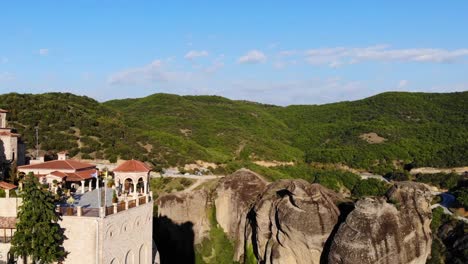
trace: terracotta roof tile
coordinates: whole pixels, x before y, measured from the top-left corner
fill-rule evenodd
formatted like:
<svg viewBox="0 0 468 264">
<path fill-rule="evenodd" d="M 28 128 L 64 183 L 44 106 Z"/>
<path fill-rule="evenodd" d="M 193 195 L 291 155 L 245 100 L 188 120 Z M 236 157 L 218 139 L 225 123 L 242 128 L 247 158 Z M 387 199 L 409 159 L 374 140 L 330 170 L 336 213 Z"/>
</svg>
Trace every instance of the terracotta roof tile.
<svg viewBox="0 0 468 264">
<path fill-rule="evenodd" d="M 0 181 L 0 189 L 7 190 L 16 189 L 17 187 L 16 185 L 12 184 L 2 181 Z"/>
<path fill-rule="evenodd" d="M 59 171 L 55 171 L 50 173 L 51 175 L 63 178 L 67 176 L 67 174 Z"/>
<path fill-rule="evenodd" d="M 6 228 L 4 229 L 12 228 L 16 228 L 16 225 L 17 221 L 16 217 L 0 217 L 0 228 Z"/>
<path fill-rule="evenodd" d="M 93 178 L 93 176 L 92 175 L 98 170 L 94 169 L 89 169 L 91 170 L 78 171 L 80 172 L 72 173 L 65 173 L 66 175 L 66 181 L 78 181 L 85 180 Z"/>
<path fill-rule="evenodd" d="M 128 160 L 130 161 L 126 161 L 118 166 L 118 167 L 114 169 L 114 172 L 148 172 L 152 169 L 149 166 L 144 163 L 140 161 L 134 160 Z"/>
<path fill-rule="evenodd" d="M 90 168 L 95 168 L 95 165 L 90 164 L 77 161 L 73 160 L 52 160 L 54 161 L 49 161 L 42 163 L 29 165 L 19 166 L 18 169 L 44 169 L 63 170 L 80 170 Z"/>
</svg>

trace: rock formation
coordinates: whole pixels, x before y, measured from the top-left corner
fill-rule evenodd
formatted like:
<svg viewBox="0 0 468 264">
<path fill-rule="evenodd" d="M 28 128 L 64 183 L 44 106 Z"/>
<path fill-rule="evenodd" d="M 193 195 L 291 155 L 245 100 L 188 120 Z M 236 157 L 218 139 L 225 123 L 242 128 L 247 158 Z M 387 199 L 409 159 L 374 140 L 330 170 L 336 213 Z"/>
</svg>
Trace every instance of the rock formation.
<svg viewBox="0 0 468 264">
<path fill-rule="evenodd" d="M 341 199 L 337 194 L 318 184 L 311 184 L 303 180 L 282 180 L 269 185 L 264 193 L 258 199 L 249 214 L 249 225 L 246 229 L 246 249 L 252 248 L 261 263 L 308 263 L 319 263 L 324 244 L 337 223 L 339 218 L 340 212 L 335 204 Z"/>
<path fill-rule="evenodd" d="M 203 190 L 196 190 L 189 192 L 176 193 L 163 195 L 157 200 L 158 208 L 158 218 L 166 217 L 176 224 L 190 223 L 193 227 L 194 239 L 195 243 L 200 243 L 207 235 L 210 229 L 210 224 L 206 213 L 206 209 L 209 208 L 209 198 L 207 191 L 202 189 Z"/>
<path fill-rule="evenodd" d="M 244 234 L 247 216 L 247 214 L 252 204 L 260 193 L 265 189 L 267 182 L 259 175 L 247 169 L 242 169 L 222 179 L 219 183 L 216 189 L 216 196 L 215 200 L 216 212 L 216 219 L 218 223 L 231 240 L 235 241 L 235 260 L 240 260 L 244 245 Z"/>
<path fill-rule="evenodd" d="M 345 222 L 341 225 L 333 240 L 328 259 L 329 263 L 360 263 L 364 264 L 371 263 L 404 263 L 421 264 L 425 263 L 430 251 L 432 240 L 430 227 L 431 217 L 430 203 L 431 199 L 430 191 L 426 185 L 412 182 L 401 182 L 396 184 L 389 191 L 387 195 L 389 202 L 384 198 L 363 198 L 356 203 L 355 208 L 347 217 Z"/>
</svg>

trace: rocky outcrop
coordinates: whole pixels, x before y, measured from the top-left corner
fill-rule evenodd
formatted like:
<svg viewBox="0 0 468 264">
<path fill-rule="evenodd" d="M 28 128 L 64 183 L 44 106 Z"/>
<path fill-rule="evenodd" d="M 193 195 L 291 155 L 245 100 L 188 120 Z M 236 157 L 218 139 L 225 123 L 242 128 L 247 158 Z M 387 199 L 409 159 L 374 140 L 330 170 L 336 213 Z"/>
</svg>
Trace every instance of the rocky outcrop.
<svg viewBox="0 0 468 264">
<path fill-rule="evenodd" d="M 247 214 L 252 204 L 260 193 L 265 189 L 267 182 L 259 175 L 247 169 L 242 169 L 222 179 L 219 183 L 216 189 L 216 196 L 215 200 L 216 212 L 216 219 L 218 223 L 231 240 L 235 241 L 235 248 L 234 259 L 239 261 L 243 252 L 244 242 L 244 234 L 247 216 Z"/>
<path fill-rule="evenodd" d="M 431 198 L 430 190 L 426 185 L 412 182 L 401 182 L 396 184 L 389 191 L 387 195 L 389 202 L 384 198 L 363 198 L 356 203 L 355 208 L 347 217 L 345 222 L 341 225 L 333 240 L 328 259 L 329 263 L 360 263 L 364 264 L 371 263 L 404 263 L 421 264 L 425 263 L 430 251 L 432 241 L 430 228 L 431 216 L 430 202 Z"/>
<path fill-rule="evenodd" d="M 319 263 L 324 244 L 337 223 L 339 218 L 340 212 L 335 204 L 342 198 L 334 192 L 318 184 L 311 184 L 303 180 L 282 180 L 269 185 L 264 193 L 258 199 L 248 215 L 249 225 L 246 229 L 246 250 L 253 249 L 260 263 L 308 263 Z"/>
<path fill-rule="evenodd" d="M 203 190 L 195 190 L 190 192 L 167 194 L 162 196 L 157 200 L 158 208 L 158 218 L 167 218 L 175 224 L 181 225 L 182 224 L 189 224 L 193 227 L 194 239 L 194 243 L 199 243 L 207 236 L 210 229 L 210 223 L 206 211 L 209 206 L 209 196 L 207 191 L 202 189 Z"/>
</svg>

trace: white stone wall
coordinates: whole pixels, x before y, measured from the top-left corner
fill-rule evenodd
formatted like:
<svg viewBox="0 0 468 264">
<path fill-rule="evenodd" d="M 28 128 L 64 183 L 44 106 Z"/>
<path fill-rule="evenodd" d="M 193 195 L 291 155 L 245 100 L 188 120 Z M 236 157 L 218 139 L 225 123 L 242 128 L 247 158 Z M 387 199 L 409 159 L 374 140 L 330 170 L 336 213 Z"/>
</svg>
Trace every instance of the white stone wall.
<svg viewBox="0 0 468 264">
<path fill-rule="evenodd" d="M 114 264 L 118 263 L 125 264 L 150 264 L 152 261 L 152 236 L 153 202 L 151 202 L 119 213 L 114 215 L 110 215 L 103 219 L 104 232 L 103 247 L 103 264 Z"/>
<path fill-rule="evenodd" d="M 71 264 L 79 264 L 83 263 L 92 264 L 100 263 L 97 261 L 100 256 L 96 254 L 98 244 L 95 242 L 101 240 L 96 238 L 96 233 L 101 231 L 99 230 L 101 219 L 92 217 L 63 216 L 62 221 L 59 222 L 60 226 L 65 229 L 64 234 L 67 239 L 63 243 L 65 250 L 69 253 L 64 263 Z"/>
<path fill-rule="evenodd" d="M 17 213 L 17 208 L 21 205 L 22 199 L 20 198 L 0 198 L 0 216 L 5 217 L 16 217 Z"/>
<path fill-rule="evenodd" d="M 89 264 L 118 264 L 148 264 L 152 262 L 152 233 L 153 201 L 103 218 L 91 217 L 63 216 L 59 224 L 63 228 L 66 239 L 63 244 L 65 249 L 69 254 L 63 263 L 70 264 L 80 264 L 84 263 Z M 11 198 L 0 198 L 0 216 L 16 216 L 16 208 L 21 204 L 21 199 Z M 11 244 L 4 244 L 0 243 L 0 254 L 6 257 Z"/>
<path fill-rule="evenodd" d="M 107 264 L 114 264 L 118 263 L 125 264 L 150 264 L 152 260 L 152 224 L 153 202 L 146 204 L 102 218 L 90 217 L 64 216 L 60 223 L 61 227 L 65 228 L 65 235 L 68 239 L 64 241 L 64 248 L 69 254 L 64 263 L 69 264 L 79 264 L 83 263 L 92 264 L 100 263 Z M 99 232 L 98 245 L 96 242 L 96 232 Z M 100 261 L 95 261 L 97 256 Z M 95 254 L 98 249 L 98 256 Z"/>
<path fill-rule="evenodd" d="M 6 263 L 8 254 L 9 251 L 11 246 L 10 244 L 0 243 L 0 264 Z"/>
</svg>

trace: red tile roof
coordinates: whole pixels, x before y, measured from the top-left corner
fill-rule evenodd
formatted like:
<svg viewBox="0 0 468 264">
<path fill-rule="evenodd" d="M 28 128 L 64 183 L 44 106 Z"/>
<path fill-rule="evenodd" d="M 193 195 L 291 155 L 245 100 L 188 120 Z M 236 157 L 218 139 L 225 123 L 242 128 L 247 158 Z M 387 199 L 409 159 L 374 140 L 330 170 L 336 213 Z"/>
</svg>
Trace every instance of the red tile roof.
<svg viewBox="0 0 468 264">
<path fill-rule="evenodd" d="M 118 166 L 118 167 L 114 169 L 114 172 L 148 172 L 152 169 L 149 166 L 144 163 L 140 161 L 134 160 L 128 160 L 130 161 L 126 161 Z"/>
<path fill-rule="evenodd" d="M 68 174 L 59 171 L 55 171 L 49 174 L 52 174 L 50 175 L 56 176 L 62 178 L 66 177 L 67 175 Z"/>
<path fill-rule="evenodd" d="M 16 189 L 17 187 L 16 185 L 12 184 L 2 181 L 0 181 L 0 189 L 7 190 Z"/>
<path fill-rule="evenodd" d="M 19 166 L 18 169 L 44 169 L 63 170 L 79 170 L 91 168 L 95 168 L 97 166 L 90 164 L 81 162 L 73 160 L 52 160 L 54 161 L 49 161 L 42 163 L 29 165 Z"/>
<path fill-rule="evenodd" d="M 17 221 L 16 217 L 0 217 L 0 228 L 8 229 L 12 228 L 13 230 L 16 226 Z"/>
<path fill-rule="evenodd" d="M 67 181 L 78 181 L 85 180 L 93 178 L 92 174 L 96 173 L 97 170 L 95 169 L 88 169 L 90 170 L 85 170 L 72 173 L 66 173 L 58 171 L 55 171 L 49 174 L 51 175 L 59 177 L 63 179 L 63 178 Z M 48 176 L 46 175 L 40 175 L 43 176 Z"/>
<path fill-rule="evenodd" d="M 14 133 L 13 133 L 6 131 L 0 131 L 0 136 L 8 136 L 17 137 L 21 135 Z"/>
</svg>

